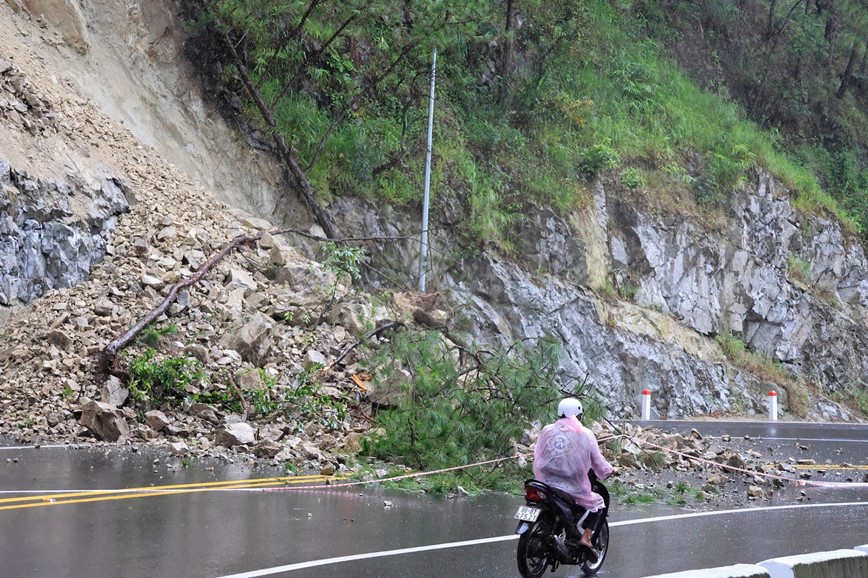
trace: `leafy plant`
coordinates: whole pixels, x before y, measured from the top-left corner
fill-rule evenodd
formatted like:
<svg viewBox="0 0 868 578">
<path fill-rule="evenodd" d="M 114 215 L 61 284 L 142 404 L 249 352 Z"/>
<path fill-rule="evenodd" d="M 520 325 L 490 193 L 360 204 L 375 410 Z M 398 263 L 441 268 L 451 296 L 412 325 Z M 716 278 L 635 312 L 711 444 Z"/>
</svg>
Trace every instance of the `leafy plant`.
<svg viewBox="0 0 868 578">
<path fill-rule="evenodd" d="M 364 249 L 360 247 L 353 247 L 343 243 L 339 244 L 331 241 L 327 241 L 321 246 L 326 255 L 322 265 L 328 270 L 333 272 L 337 275 L 345 274 L 353 280 L 358 280 L 361 275 L 360 267 L 364 254 Z"/>
<path fill-rule="evenodd" d="M 188 395 L 187 390 L 188 386 L 206 383 L 208 378 L 201 363 L 196 359 L 184 357 L 169 357 L 162 359 L 156 359 L 156 350 L 149 348 L 132 360 L 129 367 L 130 380 L 128 386 L 132 398 L 140 402 L 150 400 L 159 403 L 163 401 L 179 401 Z"/>
<path fill-rule="evenodd" d="M 606 144 L 594 144 L 583 151 L 581 157 L 579 168 L 580 173 L 586 178 L 591 178 L 600 172 L 616 169 L 620 164 L 621 158 L 618 152 L 613 148 Z"/>
<path fill-rule="evenodd" d="M 631 167 L 624 170 L 621 174 L 621 183 L 626 187 L 630 189 L 638 189 L 646 186 L 646 182 L 642 172 L 638 169 Z"/>
<path fill-rule="evenodd" d="M 346 402 L 321 393 L 321 386 L 314 378 L 316 372 L 319 368 L 319 364 L 314 364 L 311 368 L 298 374 L 293 385 L 289 387 L 283 392 L 280 406 L 285 415 L 291 419 L 294 431 L 303 431 L 305 426 L 309 422 L 314 421 L 328 429 L 340 429 L 349 414 Z"/>
<path fill-rule="evenodd" d="M 412 371 L 412 378 L 401 383 L 402 394 L 396 407 L 378 413 L 375 418 L 384 435 L 374 435 L 366 444 L 367 453 L 382 459 L 396 460 L 421 470 L 474 462 L 511 453 L 514 442 L 533 420 L 547 417 L 551 403 L 561 396 L 554 379 L 560 350 L 553 340 L 544 339 L 534 348 L 516 347 L 513 351 L 494 354 L 471 349 L 464 354 L 471 361 L 465 366 L 456 362 L 455 353 L 436 331 L 421 333 L 406 331 L 394 335 L 392 341 L 377 352 L 368 372 L 379 380 L 387 380 L 401 369 Z"/>
</svg>

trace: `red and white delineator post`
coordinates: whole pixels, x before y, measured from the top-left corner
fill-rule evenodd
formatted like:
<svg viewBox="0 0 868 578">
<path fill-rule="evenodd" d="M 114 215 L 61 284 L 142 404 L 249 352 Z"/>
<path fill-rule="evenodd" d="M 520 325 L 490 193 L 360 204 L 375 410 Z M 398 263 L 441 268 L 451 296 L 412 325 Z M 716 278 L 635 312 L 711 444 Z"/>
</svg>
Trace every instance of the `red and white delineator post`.
<svg viewBox="0 0 868 578">
<path fill-rule="evenodd" d="M 641 420 L 651 420 L 651 390 L 647 389 L 642 390 L 641 405 Z"/>
<path fill-rule="evenodd" d="M 769 421 L 777 421 L 778 417 L 778 402 L 777 397 L 778 395 L 776 391 L 772 390 L 768 392 Z"/>
</svg>

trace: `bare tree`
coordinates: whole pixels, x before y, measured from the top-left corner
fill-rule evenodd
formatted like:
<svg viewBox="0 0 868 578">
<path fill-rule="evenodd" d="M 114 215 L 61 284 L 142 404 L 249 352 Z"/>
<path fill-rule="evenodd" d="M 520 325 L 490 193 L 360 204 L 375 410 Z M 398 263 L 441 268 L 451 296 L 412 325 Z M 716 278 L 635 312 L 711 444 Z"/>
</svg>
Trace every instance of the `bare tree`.
<svg viewBox="0 0 868 578">
<path fill-rule="evenodd" d="M 508 101 L 509 93 L 508 81 L 512 64 L 512 57 L 514 48 L 515 8 L 515 0 L 507 0 L 506 11 L 506 17 L 503 54 L 500 75 L 500 94 L 499 96 L 502 106 Z"/>
<path fill-rule="evenodd" d="M 849 86 L 852 78 L 858 53 L 858 47 L 855 41 L 854 41 L 851 47 L 849 58 L 839 87 L 836 93 L 836 97 L 840 99 L 844 97 Z"/>
</svg>

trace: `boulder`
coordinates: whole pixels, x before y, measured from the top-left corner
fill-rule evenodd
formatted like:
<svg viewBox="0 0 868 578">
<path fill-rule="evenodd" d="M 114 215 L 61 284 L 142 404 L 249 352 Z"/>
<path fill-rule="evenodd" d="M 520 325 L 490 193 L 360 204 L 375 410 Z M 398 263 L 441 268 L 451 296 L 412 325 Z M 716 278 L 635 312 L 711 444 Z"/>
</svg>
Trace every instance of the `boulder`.
<svg viewBox="0 0 868 578">
<path fill-rule="evenodd" d="M 318 351 L 311 349 L 306 352 L 303 362 L 304 370 L 309 370 L 315 367 L 325 367 L 327 363 L 325 356 Z"/>
<path fill-rule="evenodd" d="M 221 342 L 224 347 L 237 351 L 241 355 L 242 359 L 258 367 L 263 366 L 271 351 L 273 344 L 271 337 L 273 330 L 273 321 L 257 311 L 238 331 L 232 331 L 226 334 Z"/>
<path fill-rule="evenodd" d="M 258 369 L 249 367 L 239 370 L 236 374 L 236 379 L 239 387 L 244 391 L 259 391 L 265 389 L 265 384 Z"/>
<path fill-rule="evenodd" d="M 188 414 L 199 418 L 214 424 L 218 423 L 219 419 L 213 407 L 202 403 L 193 403 L 187 412 Z"/>
<path fill-rule="evenodd" d="M 98 439 L 111 442 L 117 441 L 122 437 L 129 437 L 129 429 L 122 411 L 117 407 L 110 404 L 91 400 L 82 407 L 82 413 L 79 423 L 89 429 Z"/>
<path fill-rule="evenodd" d="M 274 458 L 285 448 L 279 443 L 272 440 L 264 440 L 256 445 L 254 449 L 254 454 L 260 457 L 269 458 Z"/>
<path fill-rule="evenodd" d="M 83 12 L 77 0 L 23 0 L 23 4 L 29 12 L 35 16 L 42 15 L 48 23 L 56 28 L 67 45 L 84 55 L 89 49 L 89 40 L 87 30 L 87 23 Z"/>
<path fill-rule="evenodd" d="M 240 445 L 252 445 L 255 441 L 255 431 L 250 425 L 244 422 L 237 422 L 224 425 L 216 433 L 215 443 L 220 446 L 229 447 Z"/>
<path fill-rule="evenodd" d="M 109 376 L 101 388 L 101 400 L 104 402 L 112 405 L 118 407 L 122 406 L 129 396 L 129 390 L 123 386 L 123 384 L 120 379 L 114 376 Z"/>
<path fill-rule="evenodd" d="M 146 424 L 156 431 L 161 431 L 169 425 L 171 421 L 164 413 L 158 410 L 151 410 L 145 413 L 145 420 Z"/>
</svg>

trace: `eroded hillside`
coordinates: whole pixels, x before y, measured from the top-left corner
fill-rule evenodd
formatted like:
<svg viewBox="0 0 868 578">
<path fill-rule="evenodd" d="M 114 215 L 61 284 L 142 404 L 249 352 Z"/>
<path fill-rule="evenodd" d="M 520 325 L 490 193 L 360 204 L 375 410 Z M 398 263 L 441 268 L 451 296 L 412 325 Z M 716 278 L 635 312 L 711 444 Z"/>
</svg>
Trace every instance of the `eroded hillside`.
<svg viewBox="0 0 868 578">
<path fill-rule="evenodd" d="M 95 435 L 106 439 L 169 440 L 176 452 L 224 452 L 222 446 L 239 446 L 267 458 L 320 469 L 354 448 L 370 421 L 363 404 L 370 383 L 351 350 L 357 339 L 384 322 L 419 319 L 438 328 L 457 320 L 436 294 L 424 299 L 412 294 L 387 297 L 356 294 L 350 278 L 301 255 L 303 237 L 266 232 L 289 223 L 305 230 L 310 222 L 289 195 L 274 196 L 277 171 L 195 98 L 198 91 L 181 58 L 172 2 L 123 6 L 107 0 L 89 5 L 87 46 L 83 53 L 68 46 L 52 26 L 0 4 L 0 160 L 4 212 L 31 241 L 11 250 L 28 291 L 8 297 L 2 311 L 12 318 L 0 327 L 0 431 L 30 442 L 45 436 L 65 440 Z M 635 417 L 641 389 L 655 389 L 655 411 L 665 417 L 736 413 L 753 417 L 764 412 L 764 396 L 777 377 L 761 370 L 783 364 L 798 376 L 792 395 L 782 400 L 788 417 L 853 420 L 854 414 L 829 396 L 847 388 L 864 389 L 868 287 L 865 255 L 833 219 L 801 215 L 790 206 L 786 191 L 763 171 L 754 171 L 751 183 L 734 198 L 731 224 L 711 232 L 687 215 L 672 215 L 630 203 L 617 180 L 597 179 L 590 203 L 563 214 L 545 209 L 529 211 L 517 246 L 521 257 L 500 255 L 496 248 L 460 254 L 452 243 L 450 224 L 460 215 L 459 191 L 444 191 L 434 237 L 436 285 L 460 305 L 463 331 L 480 342 L 504 346 L 553 335 L 563 343 L 563 384 L 583 375 L 616 417 Z M 197 284 L 185 289 L 163 317 L 123 355 L 146 376 L 155 355 L 174 358 L 182 386 L 171 401 L 151 407 L 126 401 L 146 387 L 121 370 L 110 379 L 96 374 L 94 356 L 161 301 L 175 282 L 195 276 L 226 243 L 240 235 L 252 237 Z M 340 198 L 330 205 L 345 236 L 375 239 L 403 270 L 413 270 L 415 216 L 355 198 Z M 726 355 L 726 334 L 765 357 L 759 368 Z M 97 224 L 89 200 L 119 189 L 124 197 Z M 82 259 L 51 259 L 61 237 Z M 42 274 L 60 262 L 74 266 L 51 277 Z M 314 405 L 302 402 L 316 392 Z"/>
</svg>

